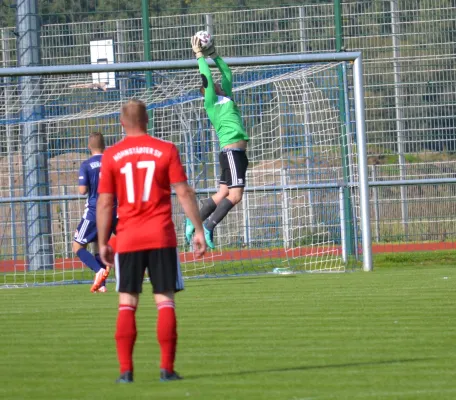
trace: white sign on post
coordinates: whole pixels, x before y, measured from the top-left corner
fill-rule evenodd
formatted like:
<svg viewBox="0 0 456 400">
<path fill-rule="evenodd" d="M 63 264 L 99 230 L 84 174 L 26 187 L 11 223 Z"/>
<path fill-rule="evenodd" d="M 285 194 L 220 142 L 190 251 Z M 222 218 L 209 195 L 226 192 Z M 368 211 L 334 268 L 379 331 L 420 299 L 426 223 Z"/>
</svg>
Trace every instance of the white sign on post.
<svg viewBox="0 0 456 400">
<path fill-rule="evenodd" d="M 91 64 L 114 64 L 114 43 L 112 39 L 107 40 L 102 40 L 90 41 L 90 48 Z M 100 73 L 92 73 L 93 79 L 93 83 L 96 85 L 102 85 L 109 89 L 110 88 L 116 88 L 115 73 L 113 72 L 102 72 Z"/>
</svg>

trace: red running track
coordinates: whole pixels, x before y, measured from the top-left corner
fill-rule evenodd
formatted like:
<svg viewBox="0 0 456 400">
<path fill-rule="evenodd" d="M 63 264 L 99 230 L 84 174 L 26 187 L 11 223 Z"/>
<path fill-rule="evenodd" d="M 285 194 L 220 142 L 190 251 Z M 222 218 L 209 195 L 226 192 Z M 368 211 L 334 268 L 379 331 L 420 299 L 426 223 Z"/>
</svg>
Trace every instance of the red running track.
<svg viewBox="0 0 456 400">
<path fill-rule="evenodd" d="M 312 247 L 304 247 L 287 250 L 281 249 L 242 249 L 211 253 L 207 258 L 216 261 L 233 261 L 253 259 L 271 259 L 282 258 L 286 256 L 293 257 L 313 256 L 336 255 L 341 253 L 341 249 L 318 246 Z M 413 252 L 426 251 L 447 250 L 456 249 L 456 242 L 436 242 L 434 243 L 415 243 L 393 244 L 373 244 L 372 249 L 374 254 L 385 253 L 392 253 Z M 27 269 L 25 260 L 2 260 L 0 263 L 0 273 L 23 272 Z M 82 268 L 83 264 L 76 258 L 61 258 L 55 260 L 55 270 L 68 270 Z M 202 261 L 199 259 L 195 259 L 192 253 L 180 253 L 180 258 L 181 262 Z"/>
</svg>

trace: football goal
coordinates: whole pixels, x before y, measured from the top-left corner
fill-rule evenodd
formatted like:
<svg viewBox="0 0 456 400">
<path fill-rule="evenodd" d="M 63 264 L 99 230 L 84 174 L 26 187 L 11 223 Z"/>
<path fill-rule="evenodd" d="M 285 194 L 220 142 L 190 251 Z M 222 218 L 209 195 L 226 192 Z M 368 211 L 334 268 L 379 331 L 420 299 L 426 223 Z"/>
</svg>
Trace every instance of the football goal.
<svg viewBox="0 0 456 400">
<path fill-rule="evenodd" d="M 244 198 L 215 230 L 215 248 L 202 259 L 194 259 L 191 248 L 184 241 L 184 214 L 175 200 L 173 210 L 183 273 L 187 278 L 233 276 L 263 273 L 342 272 L 349 268 L 372 269 L 368 185 L 361 54 L 348 53 L 227 58 L 234 75 L 234 99 L 239 106 L 250 141 L 247 153 L 250 161 Z M 120 105 L 132 97 L 144 101 L 150 114 L 149 133 L 177 144 L 190 182 L 201 201 L 216 192 L 220 173 L 218 162 L 218 141 L 205 113 L 199 90 L 201 80 L 195 59 L 182 61 L 46 67 L 7 68 L 0 70 L 0 177 L 1 187 L 0 210 L 2 221 L 0 228 L 0 285 L 4 287 L 43 284 L 60 284 L 92 281 L 92 274 L 71 251 L 73 236 L 84 209 L 84 198 L 77 195 L 79 163 L 88 158 L 87 141 L 90 131 L 102 132 L 110 145 L 123 137 L 119 116 Z"/>
</svg>

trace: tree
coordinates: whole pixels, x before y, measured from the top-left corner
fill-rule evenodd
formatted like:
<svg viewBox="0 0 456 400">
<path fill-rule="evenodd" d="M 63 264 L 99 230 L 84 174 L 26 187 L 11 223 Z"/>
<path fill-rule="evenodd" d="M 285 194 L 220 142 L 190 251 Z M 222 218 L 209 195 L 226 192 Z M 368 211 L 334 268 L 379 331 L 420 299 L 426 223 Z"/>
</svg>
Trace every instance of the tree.
<svg viewBox="0 0 456 400">
<path fill-rule="evenodd" d="M 2 28 L 13 27 L 15 26 L 15 11 L 16 9 L 14 4 L 12 0 L 0 0 L 0 29 Z"/>
</svg>

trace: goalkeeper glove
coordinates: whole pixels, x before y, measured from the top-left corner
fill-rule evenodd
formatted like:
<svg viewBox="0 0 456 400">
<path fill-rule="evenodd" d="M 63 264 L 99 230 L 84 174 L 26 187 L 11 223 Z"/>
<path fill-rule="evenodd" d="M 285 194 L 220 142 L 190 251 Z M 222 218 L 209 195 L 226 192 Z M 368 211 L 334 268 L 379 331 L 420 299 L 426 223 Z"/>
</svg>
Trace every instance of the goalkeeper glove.
<svg viewBox="0 0 456 400">
<path fill-rule="evenodd" d="M 191 39 L 192 49 L 197 59 L 204 56 L 202 50 L 200 42 L 200 40 L 197 36 L 193 36 Z"/>
<path fill-rule="evenodd" d="M 206 49 L 203 50 L 203 54 L 205 57 L 209 57 L 213 59 L 215 59 L 218 55 L 217 53 L 214 45 L 213 44 L 210 48 Z"/>
</svg>

